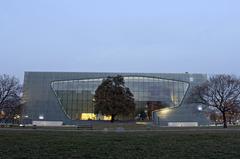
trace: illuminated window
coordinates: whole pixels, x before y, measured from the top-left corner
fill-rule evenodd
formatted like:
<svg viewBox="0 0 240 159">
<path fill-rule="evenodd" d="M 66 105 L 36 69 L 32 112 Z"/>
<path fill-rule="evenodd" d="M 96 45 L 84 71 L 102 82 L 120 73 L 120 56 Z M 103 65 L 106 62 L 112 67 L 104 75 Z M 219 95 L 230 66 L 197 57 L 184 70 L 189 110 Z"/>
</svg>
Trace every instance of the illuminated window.
<svg viewBox="0 0 240 159">
<path fill-rule="evenodd" d="M 189 86 L 190 85 L 186 82 L 158 78 L 148 77 L 130 77 L 124 77 L 125 81 L 125 85 L 130 88 L 134 96 L 136 105 L 136 110 L 135 114 L 139 114 L 145 109 L 146 104 L 150 111 L 158 109 L 176 107 L 180 106 L 183 99 Z M 54 81 L 51 85 L 54 92 L 59 102 L 62 109 L 69 118 L 75 120 L 108 120 L 111 118 L 107 117 L 98 118 L 94 113 L 94 93 L 97 88 L 101 83 L 103 79 L 101 77 L 96 79 L 69 80 L 65 81 Z"/>
</svg>

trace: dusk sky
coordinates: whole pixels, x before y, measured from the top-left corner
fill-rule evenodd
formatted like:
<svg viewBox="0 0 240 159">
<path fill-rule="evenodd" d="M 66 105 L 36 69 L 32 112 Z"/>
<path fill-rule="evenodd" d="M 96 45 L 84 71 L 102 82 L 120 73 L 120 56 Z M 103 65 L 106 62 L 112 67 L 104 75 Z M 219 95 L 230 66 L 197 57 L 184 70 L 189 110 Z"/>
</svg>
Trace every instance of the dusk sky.
<svg viewBox="0 0 240 159">
<path fill-rule="evenodd" d="M 7 74 L 14 75 L 22 80 L 24 71 L 58 71 L 91 72 L 153 72 L 160 73 L 165 72 L 180 73 L 184 72 L 197 73 L 227 73 L 240 75 L 240 0 L 234 0 L 118 0 L 4 0 L 0 1 L 0 54 L 1 61 L 0 74 Z"/>
</svg>

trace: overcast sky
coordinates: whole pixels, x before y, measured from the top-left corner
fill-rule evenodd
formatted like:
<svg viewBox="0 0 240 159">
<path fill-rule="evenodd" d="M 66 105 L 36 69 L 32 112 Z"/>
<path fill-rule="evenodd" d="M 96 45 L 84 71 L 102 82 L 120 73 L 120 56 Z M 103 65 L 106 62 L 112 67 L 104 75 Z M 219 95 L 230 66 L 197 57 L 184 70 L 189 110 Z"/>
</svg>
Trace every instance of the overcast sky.
<svg viewBox="0 0 240 159">
<path fill-rule="evenodd" d="M 22 80 L 24 71 L 56 71 L 95 72 L 99 71 L 110 72 L 173 72 L 179 73 L 183 72 L 200 73 L 226 73 L 239 75 L 240 67 L 240 0 L 121 0 L 5 0 L 1 0 L 0 6 L 0 74 L 4 73 L 14 75 Z"/>
</svg>

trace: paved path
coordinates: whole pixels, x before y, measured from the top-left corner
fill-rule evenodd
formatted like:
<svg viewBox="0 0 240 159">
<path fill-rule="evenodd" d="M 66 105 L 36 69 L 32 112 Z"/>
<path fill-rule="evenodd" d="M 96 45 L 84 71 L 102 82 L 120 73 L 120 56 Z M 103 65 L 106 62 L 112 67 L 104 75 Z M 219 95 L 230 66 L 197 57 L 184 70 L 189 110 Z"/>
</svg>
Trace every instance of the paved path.
<svg viewBox="0 0 240 159">
<path fill-rule="evenodd" d="M 0 132 L 3 131 L 27 131 L 48 132 L 106 132 L 119 132 L 123 133 L 126 132 L 130 133 L 139 132 L 169 132 L 190 133 L 213 133 L 230 132 L 228 133 L 235 132 L 239 132 L 240 134 L 240 128 L 229 128 L 225 129 L 221 128 L 167 128 L 152 130 L 126 130 L 122 129 L 118 130 L 119 129 L 111 130 L 93 130 L 75 129 L 67 129 L 55 128 L 57 129 L 51 128 L 38 128 L 34 129 L 30 128 L 0 128 Z"/>
</svg>

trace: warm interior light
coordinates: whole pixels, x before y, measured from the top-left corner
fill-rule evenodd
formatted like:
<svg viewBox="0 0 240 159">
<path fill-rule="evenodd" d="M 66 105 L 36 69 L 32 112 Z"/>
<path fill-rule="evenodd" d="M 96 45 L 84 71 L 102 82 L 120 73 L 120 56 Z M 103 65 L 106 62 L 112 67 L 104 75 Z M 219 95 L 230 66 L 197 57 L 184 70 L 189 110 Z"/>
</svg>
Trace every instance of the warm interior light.
<svg viewBox="0 0 240 159">
<path fill-rule="evenodd" d="M 164 108 L 164 109 L 159 110 L 157 113 L 160 118 L 165 118 L 171 113 L 172 109 L 168 108 Z"/>
<path fill-rule="evenodd" d="M 80 119 L 83 120 L 96 120 L 96 115 L 93 113 L 83 113 L 80 115 Z"/>
<path fill-rule="evenodd" d="M 169 115 L 172 111 L 172 109 L 170 108 L 162 108 L 164 109 L 160 109 L 160 110 L 156 112 L 158 117 L 163 119 L 168 117 Z"/>
<path fill-rule="evenodd" d="M 111 116 L 103 116 L 103 120 L 111 120 Z"/>
<path fill-rule="evenodd" d="M 96 115 L 93 113 L 82 113 L 80 116 L 80 120 L 111 120 L 111 116 L 97 115 Z"/>
<path fill-rule="evenodd" d="M 170 113 L 169 112 L 172 110 L 168 108 L 166 108 L 161 110 L 160 111 L 161 116 L 162 115 L 166 115 Z"/>
</svg>

